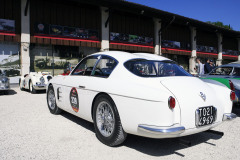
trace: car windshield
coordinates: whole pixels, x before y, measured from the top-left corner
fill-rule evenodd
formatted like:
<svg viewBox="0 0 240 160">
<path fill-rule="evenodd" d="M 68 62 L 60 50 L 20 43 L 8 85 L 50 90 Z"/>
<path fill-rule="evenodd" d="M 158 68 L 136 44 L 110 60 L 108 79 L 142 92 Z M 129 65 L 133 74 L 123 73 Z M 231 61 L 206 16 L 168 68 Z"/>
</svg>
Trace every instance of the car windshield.
<svg viewBox="0 0 240 160">
<path fill-rule="evenodd" d="M 185 71 L 182 67 L 178 66 L 175 62 L 171 61 L 154 61 L 150 60 L 136 59 L 138 60 L 133 60 L 127 61 L 124 65 L 130 72 L 138 76 L 145 77 L 159 77 L 176 76 L 192 76 L 192 75 Z"/>
<path fill-rule="evenodd" d="M 230 75 L 233 69 L 233 67 L 220 67 L 218 68 L 217 68 L 210 73 L 210 75 L 228 75 L 226 76 Z"/>
</svg>

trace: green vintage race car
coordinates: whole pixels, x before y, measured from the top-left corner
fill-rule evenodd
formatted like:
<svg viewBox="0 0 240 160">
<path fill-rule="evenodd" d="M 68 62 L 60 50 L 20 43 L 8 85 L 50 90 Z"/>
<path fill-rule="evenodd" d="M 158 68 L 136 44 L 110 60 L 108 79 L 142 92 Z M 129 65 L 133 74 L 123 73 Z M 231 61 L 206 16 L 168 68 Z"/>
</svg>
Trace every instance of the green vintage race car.
<svg viewBox="0 0 240 160">
<path fill-rule="evenodd" d="M 213 70 L 208 74 L 202 75 L 200 78 L 204 80 L 208 80 L 206 79 L 213 80 L 219 82 L 224 85 L 231 89 L 232 90 L 234 90 L 236 95 L 236 99 L 235 99 L 234 103 L 240 103 L 240 64 L 236 63 L 234 63 L 230 64 L 222 65 L 218 67 Z"/>
</svg>

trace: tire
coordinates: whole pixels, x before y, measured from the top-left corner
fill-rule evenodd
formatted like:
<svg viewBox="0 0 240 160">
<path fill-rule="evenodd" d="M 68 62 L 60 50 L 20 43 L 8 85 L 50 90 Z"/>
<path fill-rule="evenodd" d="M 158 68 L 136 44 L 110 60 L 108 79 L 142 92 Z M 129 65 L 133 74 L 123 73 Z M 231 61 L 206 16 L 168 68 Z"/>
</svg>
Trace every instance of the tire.
<svg viewBox="0 0 240 160">
<path fill-rule="evenodd" d="M 61 113 L 62 110 L 57 106 L 56 102 L 55 93 L 52 85 L 51 84 L 48 88 L 47 95 L 47 101 L 48 107 L 51 113 L 56 115 L 60 113 Z"/>
<path fill-rule="evenodd" d="M 30 79 L 29 85 L 29 89 L 30 93 L 35 94 L 36 94 L 36 90 L 34 88 L 31 80 Z"/>
<path fill-rule="evenodd" d="M 93 116 L 94 126 L 96 134 L 96 137 L 103 143 L 109 146 L 115 146 L 119 145 L 124 142 L 127 136 L 122 127 L 119 115 L 116 106 L 113 101 L 109 96 L 104 95 L 100 95 L 96 100 L 93 107 Z"/>
</svg>

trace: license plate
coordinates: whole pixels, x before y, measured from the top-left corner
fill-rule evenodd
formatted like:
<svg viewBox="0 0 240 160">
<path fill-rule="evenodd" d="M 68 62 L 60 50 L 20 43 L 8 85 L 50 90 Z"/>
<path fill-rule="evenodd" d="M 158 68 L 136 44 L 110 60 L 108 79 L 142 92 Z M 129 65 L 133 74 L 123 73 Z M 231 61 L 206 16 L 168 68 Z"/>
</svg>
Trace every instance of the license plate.
<svg viewBox="0 0 240 160">
<path fill-rule="evenodd" d="M 216 108 L 212 106 L 207 106 L 209 107 L 202 107 L 197 109 L 196 112 L 196 126 L 199 127 L 212 124 L 216 120 L 217 110 Z"/>
</svg>

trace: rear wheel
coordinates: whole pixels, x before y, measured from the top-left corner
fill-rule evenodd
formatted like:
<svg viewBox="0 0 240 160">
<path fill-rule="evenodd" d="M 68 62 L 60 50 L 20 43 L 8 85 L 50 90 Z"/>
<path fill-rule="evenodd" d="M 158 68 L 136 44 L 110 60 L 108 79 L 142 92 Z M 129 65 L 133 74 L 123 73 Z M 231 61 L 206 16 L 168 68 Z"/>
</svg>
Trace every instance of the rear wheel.
<svg viewBox="0 0 240 160">
<path fill-rule="evenodd" d="M 93 115 L 94 125 L 96 133 L 97 138 L 103 143 L 109 146 L 115 146 L 120 144 L 124 142 L 127 136 L 122 127 L 119 115 L 116 107 L 114 103 L 110 97 L 105 95 L 100 95 L 95 102 L 93 107 Z"/>
<path fill-rule="evenodd" d="M 52 85 L 50 85 L 47 92 L 47 101 L 48 107 L 51 113 L 56 115 L 59 114 L 62 110 L 59 108 L 58 107 L 56 103 L 56 100 L 54 90 Z"/>
</svg>

